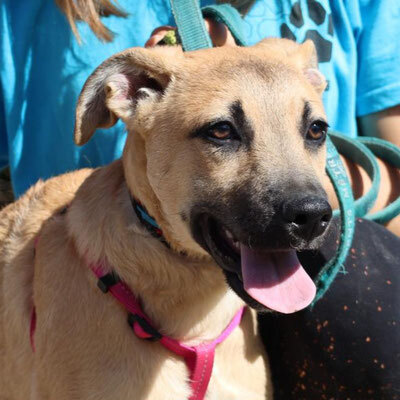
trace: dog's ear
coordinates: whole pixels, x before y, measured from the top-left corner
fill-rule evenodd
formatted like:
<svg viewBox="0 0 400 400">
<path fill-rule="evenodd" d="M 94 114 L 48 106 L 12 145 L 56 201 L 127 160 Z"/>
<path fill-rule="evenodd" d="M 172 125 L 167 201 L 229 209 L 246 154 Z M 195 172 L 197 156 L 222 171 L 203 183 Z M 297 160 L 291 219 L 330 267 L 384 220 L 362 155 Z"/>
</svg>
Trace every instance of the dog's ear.
<svg viewBox="0 0 400 400">
<path fill-rule="evenodd" d="M 326 80 L 324 76 L 318 69 L 318 58 L 315 46 L 312 40 L 307 39 L 303 44 L 298 46 L 298 50 L 296 54 L 296 59 L 303 71 L 305 76 L 311 84 L 312 84 L 319 94 L 322 94 L 326 88 L 327 84 Z"/>
<path fill-rule="evenodd" d="M 115 55 L 108 59 L 95 70 L 85 83 L 78 100 L 76 111 L 74 137 L 76 144 L 83 145 L 89 140 L 97 128 L 107 128 L 113 126 L 119 118 L 126 122 L 134 115 L 137 102 L 141 97 L 158 96 L 164 91 L 171 79 L 174 67 L 173 62 L 182 51 L 178 48 L 158 48 L 151 49 L 132 48 Z M 176 53 L 171 56 L 171 52 Z"/>
<path fill-rule="evenodd" d="M 318 69 L 318 57 L 314 43 L 310 40 L 306 40 L 304 43 L 300 44 L 288 39 L 281 39 L 269 38 L 261 41 L 256 45 L 266 50 L 267 49 L 287 58 L 287 60 L 297 67 L 301 69 L 307 79 L 313 86 L 319 94 L 322 94 L 326 87 L 326 80 L 322 73 Z"/>
</svg>

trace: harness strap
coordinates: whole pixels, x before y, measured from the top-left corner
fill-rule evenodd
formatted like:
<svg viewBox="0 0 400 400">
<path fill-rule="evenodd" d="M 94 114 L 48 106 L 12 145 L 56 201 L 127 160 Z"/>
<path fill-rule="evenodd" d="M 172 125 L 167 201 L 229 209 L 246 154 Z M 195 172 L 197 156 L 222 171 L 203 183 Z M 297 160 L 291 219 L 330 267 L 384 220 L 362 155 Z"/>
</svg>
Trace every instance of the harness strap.
<svg viewBox="0 0 400 400">
<path fill-rule="evenodd" d="M 241 322 L 245 307 L 240 308 L 223 332 L 213 341 L 195 346 L 188 346 L 172 338 L 161 334 L 154 328 L 152 323 L 142 309 L 139 301 L 126 284 L 120 278 L 115 272 L 104 273 L 105 268 L 99 265 L 93 264 L 89 266 L 98 279 L 97 286 L 104 293 L 110 293 L 128 312 L 128 323 L 137 337 L 144 340 L 155 341 L 159 341 L 161 345 L 170 351 L 183 358 L 189 371 L 191 394 L 189 400 L 204 400 L 212 372 L 216 346 L 227 338 L 230 334 Z M 159 229 L 156 223 L 139 203 L 132 199 L 132 204 L 141 221 L 146 221 L 148 227 L 154 230 Z M 31 312 L 30 327 L 30 339 L 32 351 L 35 352 L 35 344 L 34 339 L 36 327 L 36 310 L 34 305 Z M 34 242 L 34 251 L 35 253 L 39 240 L 39 236 L 37 236 Z M 159 237 L 159 232 L 157 231 L 155 236 Z"/>
<path fill-rule="evenodd" d="M 244 306 L 239 310 L 224 331 L 214 341 L 196 346 L 188 346 L 174 339 L 159 333 L 153 326 L 150 320 L 143 311 L 138 300 L 129 288 L 114 272 L 110 273 L 104 273 L 104 267 L 97 265 L 91 265 L 91 269 L 98 278 L 98 286 L 103 293 L 111 293 L 128 312 L 128 322 L 136 336 L 141 339 L 153 341 L 157 341 L 167 349 L 181 357 L 183 357 L 189 371 L 191 388 L 192 392 L 190 400 L 204 400 L 212 372 L 215 350 L 216 346 L 228 337 L 231 332 L 240 324 L 244 310 Z"/>
</svg>

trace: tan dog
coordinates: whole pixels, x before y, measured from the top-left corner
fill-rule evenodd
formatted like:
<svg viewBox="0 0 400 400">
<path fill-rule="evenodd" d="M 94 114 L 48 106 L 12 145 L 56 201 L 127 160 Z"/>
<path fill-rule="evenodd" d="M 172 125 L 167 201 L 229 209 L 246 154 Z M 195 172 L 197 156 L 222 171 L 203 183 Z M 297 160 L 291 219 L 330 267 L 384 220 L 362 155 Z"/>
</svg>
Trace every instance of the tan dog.
<svg viewBox="0 0 400 400">
<path fill-rule="evenodd" d="M 173 400 L 190 398 L 188 372 L 183 360 L 156 343 L 147 342 L 136 337 L 126 322 L 126 312 L 114 298 L 99 291 L 88 263 L 105 259 L 140 299 L 147 314 L 160 332 L 189 344 L 205 342 L 217 337 L 244 303 L 240 297 L 255 307 L 291 313 L 306 306 L 314 297 L 315 287 L 298 262 L 294 250 L 315 247 L 329 222 L 331 212 L 320 183 L 324 178 L 326 122 L 320 97 L 326 83 L 316 69 L 315 50 L 310 42 L 298 45 L 286 40 L 269 39 L 251 48 L 221 48 L 185 53 L 178 48 L 130 49 L 105 61 L 87 81 L 78 103 L 75 138 L 78 145 L 87 142 L 97 127 L 111 126 L 121 117 L 129 131 L 123 158 L 104 168 L 74 172 L 36 184 L 19 200 L 0 213 L 0 400 L 129 399 Z M 218 348 L 206 399 L 272 399 L 272 390 L 266 356 L 258 336 L 254 313 L 247 309 L 240 325 Z M 151 235 L 134 214 L 130 196 L 139 200 L 162 229 L 170 248 Z M 36 309 L 35 354 L 30 346 L 29 329 L 33 304 Z"/>
</svg>

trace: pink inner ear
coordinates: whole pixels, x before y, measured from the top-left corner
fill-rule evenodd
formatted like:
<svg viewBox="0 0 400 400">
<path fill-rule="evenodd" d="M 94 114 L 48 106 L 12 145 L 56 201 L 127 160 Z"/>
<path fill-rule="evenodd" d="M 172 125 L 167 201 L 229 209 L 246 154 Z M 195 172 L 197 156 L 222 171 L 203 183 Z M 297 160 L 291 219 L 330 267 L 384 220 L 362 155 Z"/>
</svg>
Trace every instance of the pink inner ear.
<svg viewBox="0 0 400 400">
<path fill-rule="evenodd" d="M 314 87 L 319 88 L 320 88 L 324 86 L 326 82 L 324 77 L 318 70 L 313 68 L 310 68 L 305 70 L 304 74 L 307 79 Z"/>
<path fill-rule="evenodd" d="M 115 100 L 124 100 L 131 99 L 134 95 L 137 89 L 135 88 L 133 83 L 136 77 L 132 75 L 118 74 L 114 74 L 109 78 L 107 83 L 112 90 L 114 91 L 113 96 Z"/>
<path fill-rule="evenodd" d="M 114 90 L 113 96 L 115 100 L 131 100 L 136 96 L 137 92 L 140 88 L 150 88 L 158 91 L 162 91 L 161 85 L 154 79 L 150 77 L 144 73 L 139 73 L 135 74 L 131 73 L 125 74 L 119 73 L 113 75 L 109 78 L 107 83 Z"/>
</svg>

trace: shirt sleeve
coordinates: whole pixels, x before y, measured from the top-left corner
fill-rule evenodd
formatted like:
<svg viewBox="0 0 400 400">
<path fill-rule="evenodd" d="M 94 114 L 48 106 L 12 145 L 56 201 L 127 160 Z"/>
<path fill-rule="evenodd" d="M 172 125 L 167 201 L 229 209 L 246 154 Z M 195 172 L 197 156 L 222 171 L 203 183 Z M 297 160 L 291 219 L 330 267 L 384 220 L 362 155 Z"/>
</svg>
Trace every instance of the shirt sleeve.
<svg viewBox="0 0 400 400">
<path fill-rule="evenodd" d="M 380 111 L 400 104 L 400 0 L 359 0 L 361 23 L 361 29 L 358 34 L 357 41 L 358 62 L 357 83 L 357 117 Z"/>
</svg>

